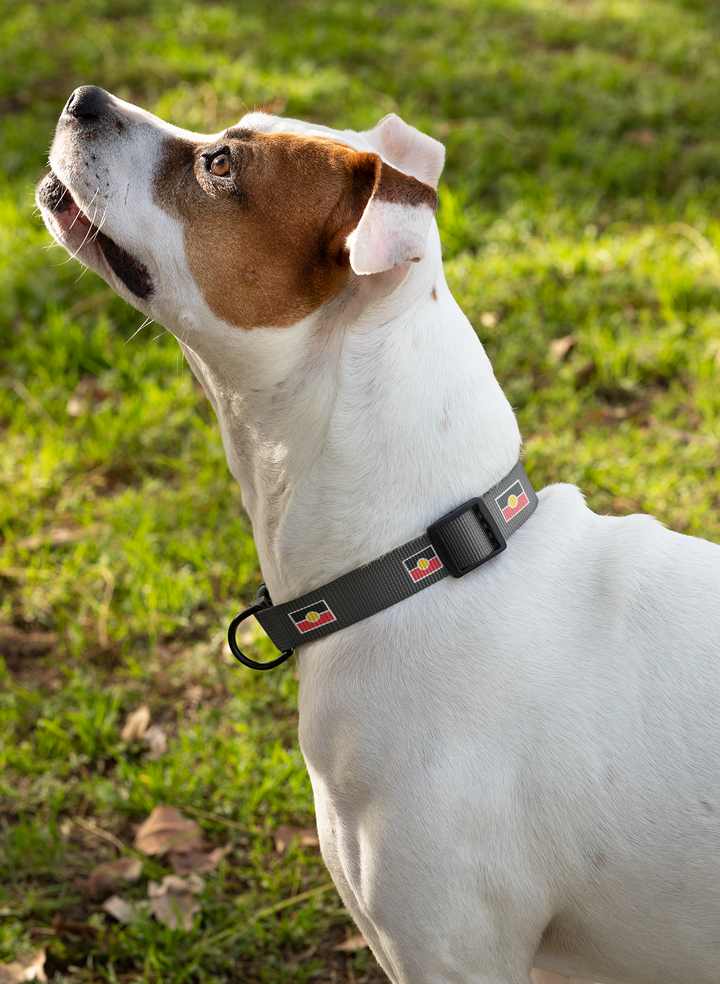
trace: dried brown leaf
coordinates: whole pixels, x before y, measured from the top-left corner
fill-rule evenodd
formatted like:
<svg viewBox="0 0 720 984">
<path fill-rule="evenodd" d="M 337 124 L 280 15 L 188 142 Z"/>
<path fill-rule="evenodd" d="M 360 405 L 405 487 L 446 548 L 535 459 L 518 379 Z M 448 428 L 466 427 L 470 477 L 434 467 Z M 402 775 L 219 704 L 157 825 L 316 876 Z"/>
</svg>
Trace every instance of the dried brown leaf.
<svg viewBox="0 0 720 984">
<path fill-rule="evenodd" d="M 294 969 L 303 965 L 318 951 L 320 945 L 319 943 L 315 943 L 302 952 L 293 956 L 286 961 L 286 966 L 290 969 Z"/>
<path fill-rule="evenodd" d="M 191 872 L 187 878 L 183 878 L 173 874 L 164 876 L 160 884 L 150 880 L 148 887 L 148 897 L 155 898 L 168 893 L 181 894 L 185 892 L 196 894 L 204 890 L 205 886 L 205 882 L 196 872 Z"/>
<path fill-rule="evenodd" d="M 578 339 L 574 333 L 563 337 L 554 339 L 550 342 L 549 349 L 549 358 L 551 362 L 558 363 L 562 361 L 565 357 L 577 343 Z"/>
<path fill-rule="evenodd" d="M 577 385 L 582 386 L 586 385 L 595 374 L 597 370 L 597 367 L 593 359 L 578 369 L 575 374 Z"/>
<path fill-rule="evenodd" d="M 137 916 L 137 909 L 118 895 L 114 895 L 104 901 L 102 905 L 103 910 L 110 915 L 120 923 L 125 924 L 133 921 Z"/>
<path fill-rule="evenodd" d="M 167 737 L 165 732 L 159 725 L 155 724 L 148 728 L 144 736 L 143 741 L 148 746 L 148 750 L 143 757 L 150 760 L 157 760 L 163 757 L 167 749 Z"/>
<path fill-rule="evenodd" d="M 348 938 L 346 941 L 333 947 L 333 952 L 353 953 L 368 947 L 368 944 L 361 934 L 357 934 Z"/>
<path fill-rule="evenodd" d="M 212 871 L 217 869 L 222 858 L 231 850 L 231 845 L 221 848 L 217 848 L 209 853 L 193 851 L 185 854 L 170 853 L 169 860 L 175 875 L 183 876 L 193 871 L 204 872 Z"/>
<path fill-rule="evenodd" d="M 144 704 L 128 715 L 120 735 L 121 740 L 129 742 L 138 741 L 145 735 L 150 719 L 150 711 L 148 705 Z"/>
<path fill-rule="evenodd" d="M 188 853 L 194 851 L 203 851 L 207 845 L 203 839 L 199 825 L 195 821 L 185 818 L 174 808 L 158 805 L 136 831 L 135 847 L 144 854 L 153 855 L 162 854 L 171 851 L 175 853 Z"/>
<path fill-rule="evenodd" d="M 203 695 L 203 688 L 199 685 L 188 685 L 185 691 L 184 696 L 185 701 L 188 703 L 190 709 L 196 710 L 202 701 Z"/>
<path fill-rule="evenodd" d="M 78 879 L 75 882 L 76 887 L 85 894 L 91 896 L 103 896 L 114 892 L 117 887 L 117 879 L 96 868 L 91 874 L 87 881 L 82 881 Z"/>
<path fill-rule="evenodd" d="M 131 883 L 136 883 L 142 876 L 143 862 L 138 858 L 126 856 L 106 863 L 103 866 L 107 871 L 121 880 Z"/>
<path fill-rule="evenodd" d="M 25 656 L 30 657 L 41 656 L 52 650 L 57 643 L 58 637 L 56 633 L 48 632 L 24 632 L 11 626 L 0 627 L 0 650 L 5 657 Z M 8 569 L 2 569 L 5 575 Z"/>
<path fill-rule="evenodd" d="M 193 924 L 193 916 L 201 910 L 201 906 L 190 892 L 176 894 L 168 893 L 153 899 L 151 905 L 151 911 L 157 920 L 171 929 L 176 929 L 180 923 L 185 931 L 191 931 Z"/>
<path fill-rule="evenodd" d="M 288 848 L 294 839 L 299 839 L 301 845 L 307 847 L 319 847 L 319 842 L 316 828 L 310 828 L 306 829 L 284 825 L 280 825 L 274 832 L 276 851 L 281 854 Z"/>
<path fill-rule="evenodd" d="M 148 894 L 151 900 L 151 910 L 158 921 L 172 929 L 181 925 L 186 932 L 192 929 L 194 915 L 201 910 L 200 904 L 193 896 L 204 889 L 205 884 L 202 878 L 193 871 L 186 880 L 173 874 L 165 876 L 160 885 L 151 881 L 148 886 Z"/>
<path fill-rule="evenodd" d="M 56 935 L 67 934 L 86 939 L 94 940 L 98 934 L 98 929 L 88 923 L 83 923 L 71 920 L 67 921 L 57 912 L 53 920 L 53 930 Z"/>
<path fill-rule="evenodd" d="M 625 132 L 624 139 L 628 142 L 633 143 L 641 146 L 648 147 L 654 146 L 657 140 L 656 134 L 652 130 L 646 129 L 640 129 Z"/>
<path fill-rule="evenodd" d="M 95 525 L 76 528 L 57 527 L 44 533 L 34 534 L 17 541 L 16 546 L 19 549 L 34 551 L 46 545 L 53 547 L 65 545 L 94 535 L 99 527 Z"/>
<path fill-rule="evenodd" d="M 27 981 L 36 981 L 47 982 L 47 977 L 44 970 L 46 955 L 44 947 L 30 957 L 14 960 L 6 964 L 0 963 L 0 984 L 20 984 Z"/>
<path fill-rule="evenodd" d="M 77 417 L 83 412 L 89 410 L 91 403 L 105 400 L 112 395 L 112 392 L 99 387 L 94 377 L 88 376 L 84 376 L 79 382 L 73 394 L 68 401 L 66 408 L 67 413 L 71 416 Z"/>
<path fill-rule="evenodd" d="M 603 423 L 612 423 L 623 420 L 630 419 L 640 416 L 646 408 L 645 403 L 641 400 L 631 401 L 627 406 L 613 407 L 603 407 L 592 411 L 590 415 L 591 419 L 599 421 Z"/>
<path fill-rule="evenodd" d="M 87 885 L 87 892 L 91 895 L 98 895 L 107 894 L 116 890 L 119 880 L 134 883 L 138 881 L 142 872 L 142 860 L 133 857 L 125 856 L 112 861 L 100 864 L 91 872 Z"/>
<path fill-rule="evenodd" d="M 205 889 L 205 881 L 195 872 L 191 872 L 187 877 L 186 881 L 191 893 L 198 894 Z M 175 876 L 165 876 L 168 877 L 177 877 Z"/>
</svg>

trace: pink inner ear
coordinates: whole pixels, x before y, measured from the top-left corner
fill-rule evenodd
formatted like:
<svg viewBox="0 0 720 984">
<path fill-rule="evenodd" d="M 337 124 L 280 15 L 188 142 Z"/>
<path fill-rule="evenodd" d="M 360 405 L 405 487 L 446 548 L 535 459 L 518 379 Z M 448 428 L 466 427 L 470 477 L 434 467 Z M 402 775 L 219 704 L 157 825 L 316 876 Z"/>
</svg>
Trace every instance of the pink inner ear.
<svg viewBox="0 0 720 984">
<path fill-rule="evenodd" d="M 380 200 L 373 197 L 366 208 L 358 225 L 348 238 L 347 245 L 350 251 L 350 264 L 356 274 L 371 274 L 386 271 L 401 263 L 422 258 L 425 254 L 427 240 L 434 209 L 426 205 L 411 205 Z"/>
<path fill-rule="evenodd" d="M 373 191 L 357 226 L 347 239 L 351 268 L 358 274 L 380 273 L 406 261 L 423 259 L 431 222 L 437 203 L 437 195 L 433 188 L 397 170 L 374 156 L 375 180 Z"/>
</svg>

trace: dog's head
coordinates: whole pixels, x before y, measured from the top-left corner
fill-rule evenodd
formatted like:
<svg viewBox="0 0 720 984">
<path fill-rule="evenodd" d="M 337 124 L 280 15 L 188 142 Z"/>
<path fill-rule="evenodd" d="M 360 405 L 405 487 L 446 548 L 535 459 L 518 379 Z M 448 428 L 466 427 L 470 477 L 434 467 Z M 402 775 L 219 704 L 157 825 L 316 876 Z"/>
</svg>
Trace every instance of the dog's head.
<svg viewBox="0 0 720 984">
<path fill-rule="evenodd" d="M 353 276 L 379 273 L 423 257 L 436 200 L 435 188 L 443 165 L 443 146 L 391 115 L 367 133 L 334 130 L 254 112 L 221 134 L 201 135 L 178 129 L 94 86 L 84 86 L 74 92 L 60 117 L 50 159 L 53 171 L 38 185 L 37 198 L 47 226 L 58 242 L 99 274 L 128 301 L 170 328 L 211 318 L 240 329 L 287 326 L 302 320 L 341 292 Z"/>
</svg>

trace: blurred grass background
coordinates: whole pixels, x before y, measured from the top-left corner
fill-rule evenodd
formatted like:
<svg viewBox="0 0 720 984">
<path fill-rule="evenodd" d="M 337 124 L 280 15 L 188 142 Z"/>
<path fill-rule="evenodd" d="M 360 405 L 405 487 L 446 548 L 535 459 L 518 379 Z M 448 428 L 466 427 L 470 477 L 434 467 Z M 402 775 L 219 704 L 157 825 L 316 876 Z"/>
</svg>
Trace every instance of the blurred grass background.
<svg viewBox="0 0 720 984">
<path fill-rule="evenodd" d="M 51 243 L 32 204 L 57 117 L 74 86 L 93 82 L 183 127 L 214 132 L 255 106 L 340 127 L 367 128 L 390 110 L 446 143 L 448 154 L 438 213 L 450 284 L 486 347 L 519 418 L 535 486 L 558 480 L 578 483 L 599 513 L 652 512 L 673 529 L 720 541 L 720 253 L 720 3 L 715 0 L 274 0 L 199 2 L 176 0 L 1 0 L 0 13 L 0 652 L 2 656 L 0 959 L 47 947 L 47 971 L 59 980 L 382 981 L 367 949 L 348 956 L 332 950 L 352 929 L 334 892 L 322 892 L 257 919 L 253 915 L 323 885 L 327 877 L 314 849 L 296 846 L 282 856 L 272 849 L 277 824 L 312 825 L 312 798 L 295 737 L 295 678 L 288 667 L 259 678 L 233 665 L 222 645 L 227 618 L 253 595 L 258 576 L 254 549 L 211 411 L 170 336 L 144 319 Z M 75 887 L 75 878 L 117 850 L 77 818 L 130 845 L 133 827 L 158 803 L 203 810 L 206 835 L 233 848 L 208 882 L 192 932 L 171 931 L 148 918 L 118 927 Z M 145 701 L 169 738 L 166 755 L 149 761 L 141 745 L 119 739 L 124 716 Z M 161 877 L 162 861 L 146 862 L 146 875 Z"/>
</svg>

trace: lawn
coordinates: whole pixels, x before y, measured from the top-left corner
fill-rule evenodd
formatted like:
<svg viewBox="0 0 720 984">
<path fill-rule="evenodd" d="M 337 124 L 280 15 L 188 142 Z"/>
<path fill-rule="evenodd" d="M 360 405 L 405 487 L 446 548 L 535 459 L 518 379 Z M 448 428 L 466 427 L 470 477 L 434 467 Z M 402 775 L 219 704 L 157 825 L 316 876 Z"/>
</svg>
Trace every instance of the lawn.
<svg viewBox="0 0 720 984">
<path fill-rule="evenodd" d="M 198 2 L 174 0 L 1 0 L 0 5 L 0 658 L 0 961 L 29 960 L 44 950 L 46 974 L 57 981 L 275 982 L 331 981 L 371 984 L 385 980 L 367 948 L 353 949 L 356 931 L 330 883 L 313 841 L 313 800 L 298 745 L 294 664 L 258 676 L 234 663 L 223 641 L 228 618 L 253 597 L 259 576 L 250 529 L 225 461 L 215 417 L 170 336 L 115 297 L 103 282 L 53 246 L 33 206 L 33 186 L 44 173 L 54 122 L 75 85 L 93 82 L 183 127 L 216 131 L 255 106 L 336 126 L 366 128 L 391 110 L 446 143 L 448 154 L 438 213 L 450 284 L 484 343 L 521 422 L 528 471 L 537 488 L 556 480 L 579 484 L 598 513 L 650 512 L 674 530 L 720 541 L 720 5 L 718 0 L 277 0 Z M 196 822 L 205 840 L 187 927 L 170 928 L 152 914 L 160 884 L 190 856 L 144 850 L 136 829 L 161 804 Z M 98 884 L 97 865 L 121 858 L 141 861 L 139 880 Z M 113 891 L 131 908 L 130 921 L 120 922 L 102 907 Z M 270 654 L 265 641 L 249 631 L 248 653 Z M 145 706 L 147 731 L 127 716 Z M 288 826 L 305 833 L 284 846 Z"/>
</svg>

